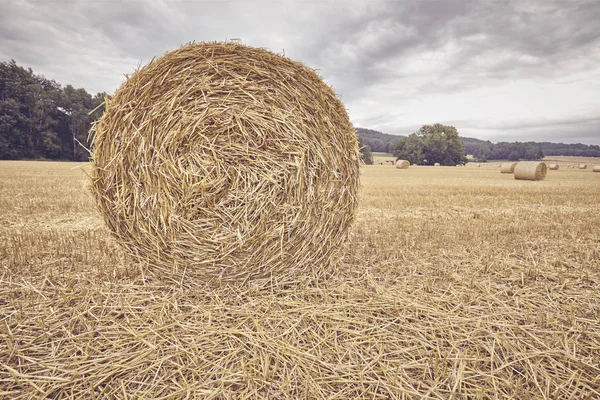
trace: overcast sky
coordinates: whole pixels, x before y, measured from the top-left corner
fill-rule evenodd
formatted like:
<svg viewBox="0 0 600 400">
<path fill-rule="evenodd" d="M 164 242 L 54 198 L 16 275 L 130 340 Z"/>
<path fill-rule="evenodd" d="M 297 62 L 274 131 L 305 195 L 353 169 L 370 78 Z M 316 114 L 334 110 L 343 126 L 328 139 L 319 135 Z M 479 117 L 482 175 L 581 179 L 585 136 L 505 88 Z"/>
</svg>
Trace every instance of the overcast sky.
<svg viewBox="0 0 600 400">
<path fill-rule="evenodd" d="M 378 1 L 319 0 L 315 1 L 181 1 L 87 1 L 83 2 L 0 0 L 0 61 L 16 60 L 19 64 L 60 83 L 84 88 L 92 93 L 104 91 L 113 93 L 130 73 L 151 59 L 190 41 L 208 41 L 238 38 L 245 44 L 270 49 L 317 69 L 343 100 L 354 125 L 394 134 L 409 134 L 424 124 L 440 123 L 455 125 L 461 135 L 496 141 L 528 140 L 600 144 L 600 1 L 512 1 L 503 0 L 469 1 L 460 0 Z"/>
</svg>

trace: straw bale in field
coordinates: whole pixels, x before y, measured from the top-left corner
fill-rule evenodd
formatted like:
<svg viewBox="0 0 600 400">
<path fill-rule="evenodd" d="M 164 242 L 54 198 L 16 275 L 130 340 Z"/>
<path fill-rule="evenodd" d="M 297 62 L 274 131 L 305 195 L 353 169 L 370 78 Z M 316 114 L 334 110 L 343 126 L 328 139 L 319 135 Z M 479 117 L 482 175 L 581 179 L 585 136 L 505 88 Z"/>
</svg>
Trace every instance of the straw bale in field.
<svg viewBox="0 0 600 400">
<path fill-rule="evenodd" d="M 434 163 L 434 166 L 440 166 L 440 163 Z"/>
<path fill-rule="evenodd" d="M 514 173 L 515 168 L 517 164 L 516 162 L 512 163 L 502 163 L 500 172 L 503 173 L 510 173 L 510 174 Z"/>
<path fill-rule="evenodd" d="M 543 162 L 519 162 L 514 169 L 514 173 L 515 179 L 522 180 L 530 180 L 535 181 L 544 180 L 546 176 L 547 172 L 547 165 Z"/>
<path fill-rule="evenodd" d="M 593 168 L 593 172 L 600 172 L 600 165 L 595 165 Z"/>
<path fill-rule="evenodd" d="M 559 165 L 557 164 L 550 164 L 548 167 L 549 170 L 557 170 L 559 169 Z"/>
<path fill-rule="evenodd" d="M 235 43 L 190 43 L 153 61 L 129 77 L 106 104 L 106 112 L 95 126 L 91 188 L 105 223 L 121 244 L 142 263 L 163 268 L 184 267 L 211 282 L 256 278 L 320 268 L 333 263 L 356 213 L 360 161 L 356 135 L 343 104 L 313 69 L 271 52 Z"/>
<path fill-rule="evenodd" d="M 577 166 L 579 167 L 577 168 L 582 169 L 587 169 L 587 165 L 585 164 L 581 164 Z"/>
<path fill-rule="evenodd" d="M 410 162 L 407 160 L 397 160 L 395 163 L 397 169 L 408 169 L 410 165 Z"/>
</svg>

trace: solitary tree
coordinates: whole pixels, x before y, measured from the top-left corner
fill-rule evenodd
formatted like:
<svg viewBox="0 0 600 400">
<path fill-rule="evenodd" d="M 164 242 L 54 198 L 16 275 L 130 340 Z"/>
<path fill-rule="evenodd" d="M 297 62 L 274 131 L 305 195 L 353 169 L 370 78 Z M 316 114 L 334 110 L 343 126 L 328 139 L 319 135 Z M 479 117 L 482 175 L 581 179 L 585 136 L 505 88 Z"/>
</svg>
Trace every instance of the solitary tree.
<svg viewBox="0 0 600 400">
<path fill-rule="evenodd" d="M 436 163 L 449 166 L 467 163 L 466 154 L 464 146 L 455 127 L 438 124 L 432 125 L 424 125 L 416 132 L 406 137 L 401 139 L 394 144 L 394 156 L 398 159 L 405 159 L 414 164 L 432 165 Z"/>
</svg>

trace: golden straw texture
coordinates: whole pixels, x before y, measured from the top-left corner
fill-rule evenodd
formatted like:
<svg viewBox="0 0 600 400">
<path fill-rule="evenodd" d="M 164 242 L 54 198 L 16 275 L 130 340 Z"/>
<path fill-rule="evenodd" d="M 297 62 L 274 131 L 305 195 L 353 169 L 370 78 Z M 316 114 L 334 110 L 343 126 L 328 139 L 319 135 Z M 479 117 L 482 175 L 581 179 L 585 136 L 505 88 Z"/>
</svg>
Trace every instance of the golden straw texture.
<svg viewBox="0 0 600 400">
<path fill-rule="evenodd" d="M 302 64 L 268 51 L 234 43 L 212 42 L 186 45 L 151 62 L 131 76 L 107 103 L 105 114 L 95 126 L 91 190 L 106 224 L 117 239 L 138 261 L 162 268 L 186 267 L 205 277 L 208 282 L 231 281 L 304 271 L 308 268 L 323 268 L 332 263 L 355 217 L 359 179 L 359 155 L 356 135 L 343 104 L 316 73 Z"/>
<path fill-rule="evenodd" d="M 515 168 L 517 164 L 518 163 L 503 163 L 502 165 L 501 163 L 501 168 L 500 172 L 503 173 L 510 173 L 510 174 L 514 173 Z"/>
<path fill-rule="evenodd" d="M 522 180 L 530 180 L 535 181 L 544 180 L 546 176 L 547 172 L 547 165 L 543 162 L 520 162 L 515 166 L 514 173 L 515 179 Z"/>
<path fill-rule="evenodd" d="M 395 164 L 397 169 L 408 169 L 410 165 L 410 162 L 407 160 L 397 160 Z"/>
</svg>

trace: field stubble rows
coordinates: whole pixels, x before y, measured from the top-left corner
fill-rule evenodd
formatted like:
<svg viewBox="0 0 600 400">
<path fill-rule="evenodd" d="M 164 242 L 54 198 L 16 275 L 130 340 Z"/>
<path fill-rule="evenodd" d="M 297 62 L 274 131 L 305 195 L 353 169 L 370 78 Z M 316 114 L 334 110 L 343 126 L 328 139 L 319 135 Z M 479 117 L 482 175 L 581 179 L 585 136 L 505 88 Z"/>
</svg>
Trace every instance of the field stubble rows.
<svg viewBox="0 0 600 400">
<path fill-rule="evenodd" d="M 85 188 L 84 175 L 75 163 L 0 162 L 0 398 L 167 398 L 237 398 L 254 397 L 287 398 L 596 398 L 600 396 L 600 174 L 574 170 L 550 171 L 545 182 L 517 181 L 493 168 L 419 167 L 402 170 L 380 164 L 362 168 L 361 206 L 339 267 L 320 276 L 256 281 L 244 285 L 215 288 L 204 287 L 191 270 L 165 271 L 146 269 L 131 263 L 105 229 Z"/>
</svg>

